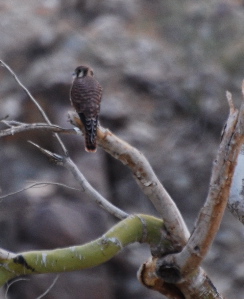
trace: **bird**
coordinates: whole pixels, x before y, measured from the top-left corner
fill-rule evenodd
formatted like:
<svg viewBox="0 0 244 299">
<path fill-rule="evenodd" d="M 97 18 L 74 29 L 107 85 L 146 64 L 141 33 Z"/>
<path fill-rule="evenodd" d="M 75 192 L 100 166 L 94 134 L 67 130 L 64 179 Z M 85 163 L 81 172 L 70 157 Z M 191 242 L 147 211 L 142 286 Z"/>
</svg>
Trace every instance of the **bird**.
<svg viewBox="0 0 244 299">
<path fill-rule="evenodd" d="M 85 132 L 85 150 L 88 152 L 96 152 L 97 147 L 96 144 L 97 132 L 98 120 L 98 116 L 100 112 L 100 105 L 102 97 L 102 92 L 103 90 L 99 82 L 94 78 L 94 74 L 93 69 L 88 66 L 78 66 L 75 70 L 73 74 L 73 81 L 70 92 L 70 99 L 73 106 L 78 114 L 80 119 L 84 126 Z"/>
</svg>

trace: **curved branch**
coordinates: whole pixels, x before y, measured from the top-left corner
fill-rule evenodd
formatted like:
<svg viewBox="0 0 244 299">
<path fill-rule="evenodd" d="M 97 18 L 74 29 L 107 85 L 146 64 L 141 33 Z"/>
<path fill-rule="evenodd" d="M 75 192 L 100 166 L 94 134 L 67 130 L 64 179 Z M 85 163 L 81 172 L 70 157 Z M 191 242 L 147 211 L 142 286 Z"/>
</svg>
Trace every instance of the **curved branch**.
<svg viewBox="0 0 244 299">
<path fill-rule="evenodd" d="M 164 229 L 163 221 L 151 216 L 143 215 L 137 214 L 139 215 L 133 215 L 120 222 L 112 228 L 100 238 L 84 245 L 52 250 L 40 251 L 33 251 L 16 254 L 10 253 L 6 255 L 6 251 L 0 251 L 0 287 L 10 279 L 21 275 L 47 273 L 65 272 L 79 270 L 93 267 L 101 264 L 107 261 L 113 257 L 127 246 L 135 242 L 146 243 L 153 247 L 168 247 L 170 243 L 166 240 L 162 240 L 161 233 L 162 229 Z"/>
<path fill-rule="evenodd" d="M 139 151 L 117 137 L 109 131 L 99 126 L 98 131 L 98 143 L 109 153 L 124 164 L 126 164 L 132 171 L 137 182 L 142 190 L 152 202 L 163 218 L 169 233 L 175 237 L 176 243 L 180 246 L 185 243 L 189 235 L 189 233 L 182 217 L 175 204 L 156 176 L 147 160 Z M 29 124 L 12 121 L 2 120 L 3 123 L 11 127 L 11 128 L 0 131 L 0 137 L 7 136 L 30 130 L 39 130 L 72 134 L 78 134 L 80 131 L 76 129 L 64 129 L 59 126 L 39 123 Z M 74 112 L 70 112 L 70 117 L 73 122 L 83 128 L 81 122 Z M 67 159 L 66 163 L 66 167 L 72 164 L 69 170 L 72 169 L 73 173 L 79 173 L 73 169 L 76 169 L 75 165 L 71 159 Z M 121 220 L 129 215 L 125 214 L 118 216 Z M 80 177 L 81 173 L 80 174 L 76 177 Z M 81 181 L 84 181 L 84 176 Z M 117 212 L 115 217 L 118 217 Z"/>
<path fill-rule="evenodd" d="M 99 126 L 97 135 L 98 137 L 98 144 L 107 152 L 115 158 L 121 161 L 125 165 L 129 167 L 133 174 L 136 181 L 143 192 L 151 201 L 157 210 L 163 218 L 170 240 L 174 242 L 175 246 L 181 248 L 186 242 L 189 237 L 189 232 L 183 219 L 176 205 L 155 174 L 151 166 L 143 154 L 133 147 L 124 141 L 120 139 L 110 131 Z M 75 112 L 69 112 L 70 121 L 73 125 L 77 126 L 83 130 L 83 125 Z"/>
</svg>

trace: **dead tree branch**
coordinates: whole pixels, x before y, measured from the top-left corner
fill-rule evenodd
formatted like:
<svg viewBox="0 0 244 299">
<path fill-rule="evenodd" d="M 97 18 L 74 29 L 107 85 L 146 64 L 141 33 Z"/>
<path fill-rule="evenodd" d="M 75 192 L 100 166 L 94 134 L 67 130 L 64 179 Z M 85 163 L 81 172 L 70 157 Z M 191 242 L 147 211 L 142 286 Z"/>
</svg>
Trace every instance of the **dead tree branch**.
<svg viewBox="0 0 244 299">
<path fill-rule="evenodd" d="M 213 167 L 208 196 L 204 205 L 200 212 L 199 216 L 192 234 L 186 245 L 181 252 L 166 257 L 158 260 L 157 268 L 157 272 L 162 278 L 168 282 L 183 282 L 194 272 L 196 272 L 207 253 L 219 228 L 222 218 L 225 209 L 228 201 L 233 176 L 238 156 L 244 140 L 244 100 L 241 106 L 240 110 L 235 109 L 232 100 L 229 96 L 228 99 L 230 106 L 230 112 L 224 134 Z M 168 277 L 169 270 L 170 272 L 172 277 Z M 176 275 L 172 275 L 173 271 Z"/>
<path fill-rule="evenodd" d="M 136 181 L 143 192 L 152 202 L 164 221 L 170 240 L 174 242 L 176 247 L 181 248 L 186 242 L 189 236 L 189 232 L 183 219 L 176 205 L 166 190 L 158 179 L 149 163 L 142 153 L 124 141 L 120 139 L 110 131 L 99 126 L 98 129 L 98 144 L 106 151 L 115 158 L 121 161 L 122 163 L 130 168 Z M 71 123 L 77 126 L 83 131 L 83 125 L 75 112 L 69 112 L 69 116 Z"/>
<path fill-rule="evenodd" d="M 166 231 L 160 232 L 162 240 L 169 240 L 170 245 L 165 253 L 165 248 L 156 247 L 152 249 L 153 257 L 142 266 L 139 272 L 139 278 L 145 286 L 155 289 L 171 298 L 223 298 L 218 293 L 200 266 L 212 243 L 219 228 L 229 197 L 235 169 L 240 151 L 244 141 L 244 100 L 239 110 L 235 108 L 231 95 L 227 93 L 230 111 L 217 156 L 214 162 L 208 195 L 205 203 L 199 214 L 196 224 L 191 236 L 181 215 L 176 205 L 155 174 L 151 166 L 142 153 L 116 136 L 108 130 L 101 127 L 98 128 L 98 144 L 113 157 L 119 160 L 130 169 L 136 181 L 143 192 L 151 201 L 163 219 Z M 57 133 L 77 133 L 76 129 L 64 129 L 52 124 L 41 107 L 7 64 L 0 62 L 13 75 L 15 79 L 35 104 L 47 123 L 48 124 L 28 124 L 12 121 L 2 120 L 2 123 L 10 128 L 0 131 L 0 137 L 7 136 L 30 130 L 42 130 L 54 132 L 65 154 L 64 156 L 53 153 L 31 142 L 36 147 L 56 164 L 64 167 L 70 171 L 85 193 L 100 206 L 111 214 L 120 219 L 128 218 L 128 214 L 110 203 L 91 186 L 75 164 L 70 158 L 65 147 Z M 75 112 L 69 113 L 71 123 L 83 130 L 83 125 Z M 11 253 L 0 251 L 3 256 L 11 257 Z M 244 83 L 242 88 L 244 93 Z"/>
<path fill-rule="evenodd" d="M 227 97 L 229 104 L 230 112 L 220 146 L 213 167 L 209 191 L 204 207 L 201 210 L 193 232 L 183 250 L 175 254 L 169 254 L 160 258 L 152 258 L 141 267 L 139 274 L 140 279 L 144 285 L 157 290 L 161 293 L 166 295 L 170 298 L 223 298 L 217 291 L 209 279 L 200 267 L 201 263 L 205 257 L 212 243 L 219 228 L 228 200 L 233 177 L 238 156 L 244 141 L 244 100 L 239 111 L 234 106 L 231 95 L 228 92 Z"/>
<path fill-rule="evenodd" d="M 45 131 L 55 133 L 75 134 L 76 134 L 80 131 L 73 129 L 68 129 L 62 128 L 56 125 L 51 125 L 44 123 L 34 123 L 30 124 L 13 121 L 2 120 L 1 122 L 10 128 L 6 129 L 0 130 L 0 137 L 12 136 L 18 133 L 29 131 Z"/>
</svg>

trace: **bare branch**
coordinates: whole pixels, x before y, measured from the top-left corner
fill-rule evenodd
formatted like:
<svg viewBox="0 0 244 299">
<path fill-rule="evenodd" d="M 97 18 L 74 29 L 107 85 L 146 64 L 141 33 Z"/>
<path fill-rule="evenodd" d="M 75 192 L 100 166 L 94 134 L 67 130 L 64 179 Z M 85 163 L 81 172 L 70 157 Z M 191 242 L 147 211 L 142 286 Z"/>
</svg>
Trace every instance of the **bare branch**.
<svg viewBox="0 0 244 299">
<path fill-rule="evenodd" d="M 226 97 L 229 105 L 230 113 L 231 114 L 233 114 L 236 109 L 235 108 L 233 100 L 232 95 L 228 90 L 226 93 Z"/>
<path fill-rule="evenodd" d="M 178 277 L 178 281 L 185 278 L 198 268 L 206 255 L 210 247 L 219 228 L 227 203 L 229 197 L 232 180 L 236 164 L 237 158 L 244 140 L 244 100 L 239 111 L 231 104 L 230 107 L 230 111 L 222 141 L 219 148 L 216 159 L 214 162 L 210 184 L 209 192 L 205 203 L 200 213 L 193 232 L 187 244 L 182 251 L 176 254 L 169 255 L 164 259 L 158 261 L 158 272 L 161 272 L 161 277 L 167 280 L 167 273 L 170 265 L 173 265 Z M 231 98 L 229 95 L 228 100 Z"/>
<path fill-rule="evenodd" d="M 99 126 L 98 129 L 98 143 L 104 150 L 130 168 L 139 186 L 146 196 L 151 200 L 155 207 L 162 217 L 165 223 L 166 228 L 170 236 L 169 238 L 174 241 L 180 247 L 185 244 L 189 236 L 189 232 L 183 219 L 176 205 L 155 174 L 151 166 L 143 154 L 133 147 L 113 134 L 112 132 Z M 69 112 L 69 117 L 72 124 L 77 126 L 83 131 L 83 125 L 75 112 Z"/>
<path fill-rule="evenodd" d="M 4 199 L 11 196 L 18 194 L 24 191 L 28 190 L 32 188 L 39 187 L 41 187 L 49 185 L 54 185 L 64 187 L 69 189 L 76 190 L 78 191 L 79 189 L 71 187 L 67 185 L 61 183 L 53 182 L 36 182 L 28 186 L 17 191 L 13 192 L 0 196 L 0 200 Z"/>
<path fill-rule="evenodd" d="M 0 64 L 8 70 L 20 87 L 24 90 L 27 95 L 36 106 L 39 111 L 46 122 L 47 123 L 50 125 L 52 125 L 52 124 L 45 112 L 37 101 L 32 95 L 28 89 L 23 85 L 15 73 L 6 63 L 1 60 L 0 59 Z M 55 133 L 55 137 L 56 137 L 65 155 L 68 156 L 68 152 L 64 144 L 61 139 L 57 133 Z"/>
<path fill-rule="evenodd" d="M 0 130 L 0 138 L 3 137 L 8 136 L 12 136 L 18 133 L 35 130 L 46 131 L 55 133 L 75 134 L 79 133 L 79 131 L 74 129 L 68 129 L 62 128 L 56 125 L 51 125 L 44 123 L 34 123 L 30 124 L 13 121 L 9 121 L 3 120 L 1 122 L 5 124 L 6 126 L 11 127 L 8 129 Z"/>
<path fill-rule="evenodd" d="M 48 157 L 56 164 L 64 167 L 70 171 L 73 175 L 76 180 L 83 189 L 86 194 L 88 194 L 89 198 L 96 202 L 96 203 L 111 214 L 120 219 L 124 219 L 128 217 L 129 215 L 123 211 L 112 204 L 93 188 L 80 171 L 73 161 L 68 157 L 64 157 L 47 150 L 32 142 L 29 142 L 36 147 L 44 154 Z"/>
<path fill-rule="evenodd" d="M 69 170 L 73 175 L 79 184 L 83 187 L 85 191 L 84 192 L 88 194 L 96 203 L 111 214 L 120 219 L 124 219 L 130 215 L 126 213 L 112 204 L 93 188 L 80 171 L 73 161 L 69 158 L 65 158 L 63 166 Z"/>
</svg>

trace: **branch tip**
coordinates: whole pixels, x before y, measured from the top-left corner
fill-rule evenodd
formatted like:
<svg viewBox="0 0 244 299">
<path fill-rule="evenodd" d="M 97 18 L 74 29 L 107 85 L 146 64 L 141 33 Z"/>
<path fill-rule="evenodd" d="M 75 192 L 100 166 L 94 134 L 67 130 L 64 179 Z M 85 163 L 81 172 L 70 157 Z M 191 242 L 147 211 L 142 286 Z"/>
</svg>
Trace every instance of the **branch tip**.
<svg viewBox="0 0 244 299">
<path fill-rule="evenodd" d="M 6 67 L 3 61 L 1 60 L 0 59 L 0 64 L 2 67 Z"/>
<path fill-rule="evenodd" d="M 37 148 L 45 155 L 48 157 L 57 164 L 63 163 L 64 159 L 64 157 L 50 151 L 45 149 L 33 142 L 29 140 L 28 141 L 28 142 Z"/>
<path fill-rule="evenodd" d="M 226 95 L 230 110 L 231 115 L 235 110 L 235 106 L 233 101 L 232 94 L 228 91 L 226 91 Z"/>
</svg>

